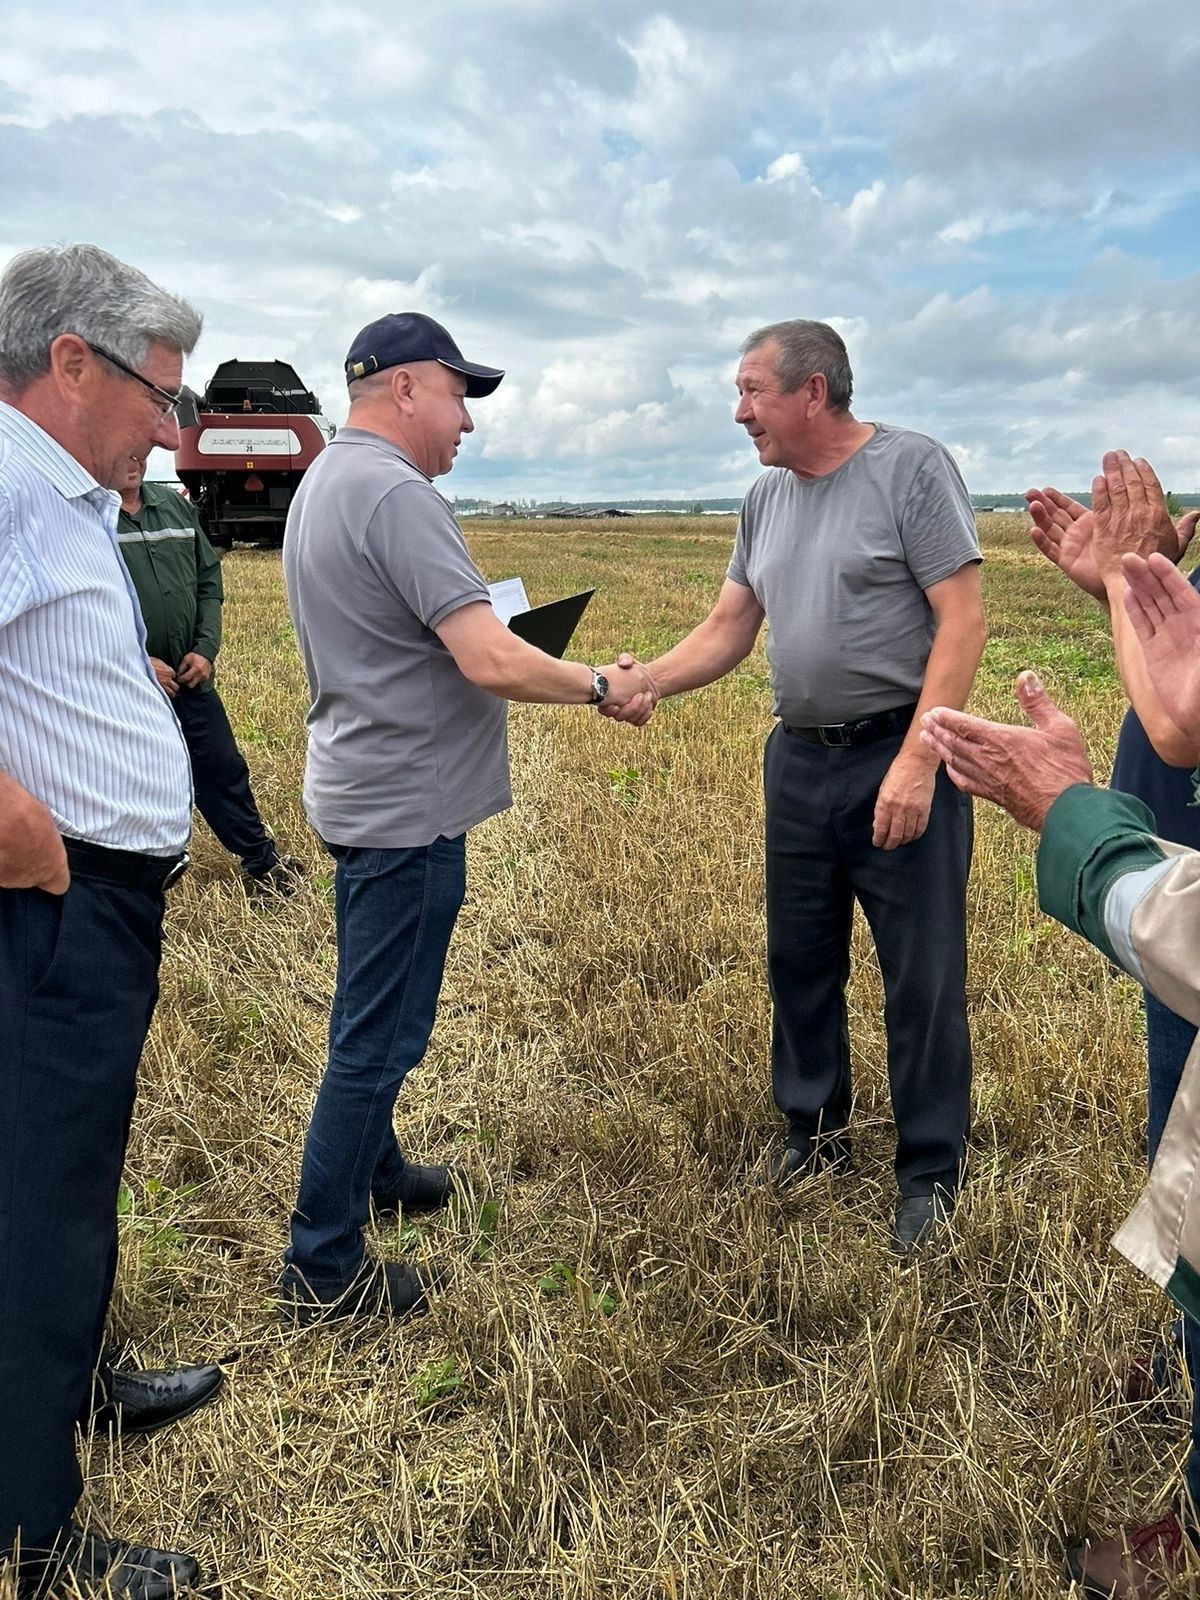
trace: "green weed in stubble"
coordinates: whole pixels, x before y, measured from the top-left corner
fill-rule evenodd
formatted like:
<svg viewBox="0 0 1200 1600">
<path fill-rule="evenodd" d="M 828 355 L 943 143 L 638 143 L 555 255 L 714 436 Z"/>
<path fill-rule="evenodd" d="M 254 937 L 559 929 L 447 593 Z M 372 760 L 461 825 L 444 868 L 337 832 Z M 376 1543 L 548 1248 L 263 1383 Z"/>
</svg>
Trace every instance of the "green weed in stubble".
<svg viewBox="0 0 1200 1600">
<path fill-rule="evenodd" d="M 596 1291 L 572 1267 L 559 1260 L 553 1264 L 538 1282 L 539 1292 L 547 1298 L 574 1297 L 583 1308 L 589 1311 L 599 1311 L 604 1317 L 611 1317 L 618 1310 L 618 1303 L 606 1287 Z"/>
<path fill-rule="evenodd" d="M 637 802 L 640 776 L 639 770 L 634 767 L 617 767 L 610 769 L 608 774 L 610 790 L 615 797 L 626 805 L 633 805 Z"/>
<path fill-rule="evenodd" d="M 465 1381 L 452 1357 L 427 1362 L 419 1369 L 413 1383 L 413 1389 L 417 1411 L 425 1411 L 455 1398 L 462 1389 Z"/>
<path fill-rule="evenodd" d="M 119 1187 L 117 1205 L 118 1224 L 127 1250 L 133 1248 L 145 1268 L 156 1268 L 169 1264 L 185 1249 L 186 1237 L 176 1220 L 184 1211 L 196 1186 L 186 1186 L 177 1191 L 170 1190 L 160 1179 L 147 1178 L 138 1195 L 124 1182 Z"/>
</svg>

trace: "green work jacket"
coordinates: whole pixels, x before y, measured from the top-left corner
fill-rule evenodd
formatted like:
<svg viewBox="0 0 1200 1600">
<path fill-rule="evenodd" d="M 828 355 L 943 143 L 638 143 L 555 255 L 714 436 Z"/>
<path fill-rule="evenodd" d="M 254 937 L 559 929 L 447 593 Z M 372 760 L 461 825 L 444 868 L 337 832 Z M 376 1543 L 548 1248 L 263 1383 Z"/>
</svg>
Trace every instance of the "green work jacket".
<svg viewBox="0 0 1200 1600">
<path fill-rule="evenodd" d="M 118 542 L 137 593 L 145 625 L 148 653 L 175 667 L 192 650 L 215 662 L 221 643 L 223 591 L 220 560 L 202 530 L 193 505 L 169 486 L 147 482 L 142 485 L 142 506 L 136 517 L 119 511 Z M 211 676 L 204 688 L 212 688 Z"/>
<path fill-rule="evenodd" d="M 1154 836 L 1152 812 L 1132 796 L 1079 784 L 1059 795 L 1047 815 L 1036 860 L 1040 907 L 1086 939 L 1184 1020 L 1200 1025 L 1200 966 L 1195 958 L 1200 925 L 1200 852 Z M 1200 1318 L 1200 1038 L 1189 1053 L 1147 1183 L 1138 1202 L 1113 1241 L 1118 1250 L 1163 1288 L 1192 1319 Z"/>
</svg>

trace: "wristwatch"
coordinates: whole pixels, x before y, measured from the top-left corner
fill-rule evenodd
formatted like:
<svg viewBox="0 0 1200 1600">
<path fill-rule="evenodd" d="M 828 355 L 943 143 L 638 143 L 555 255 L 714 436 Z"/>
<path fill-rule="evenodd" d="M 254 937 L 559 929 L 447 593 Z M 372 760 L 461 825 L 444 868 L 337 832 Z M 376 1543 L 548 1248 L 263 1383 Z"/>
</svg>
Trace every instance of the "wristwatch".
<svg viewBox="0 0 1200 1600">
<path fill-rule="evenodd" d="M 609 693 L 609 683 L 604 674 L 593 667 L 590 668 L 592 679 L 592 692 L 589 704 L 599 705 L 606 699 Z"/>
</svg>

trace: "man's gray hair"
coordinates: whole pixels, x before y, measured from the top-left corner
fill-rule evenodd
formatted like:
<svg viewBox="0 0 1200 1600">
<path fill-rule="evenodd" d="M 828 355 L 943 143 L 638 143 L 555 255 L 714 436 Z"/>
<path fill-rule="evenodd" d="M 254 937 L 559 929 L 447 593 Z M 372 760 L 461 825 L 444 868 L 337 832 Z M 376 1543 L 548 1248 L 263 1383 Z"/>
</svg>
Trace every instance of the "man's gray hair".
<svg viewBox="0 0 1200 1600">
<path fill-rule="evenodd" d="M 18 393 L 50 370 L 50 346 L 58 336 L 68 332 L 107 351 L 134 368 L 141 366 L 154 344 L 188 355 L 199 338 L 203 319 L 189 304 L 155 285 L 145 274 L 95 245 L 79 244 L 26 250 L 14 257 L 0 278 L 0 381 Z"/>
<path fill-rule="evenodd" d="M 802 319 L 777 322 L 758 329 L 743 342 L 740 351 L 744 355 L 768 343 L 778 343 L 778 351 L 774 369 L 784 393 L 793 393 L 812 375 L 819 372 L 826 377 L 829 405 L 832 410 L 842 412 L 849 410 L 853 388 L 853 376 L 845 345 L 839 334 L 826 323 Z"/>
</svg>

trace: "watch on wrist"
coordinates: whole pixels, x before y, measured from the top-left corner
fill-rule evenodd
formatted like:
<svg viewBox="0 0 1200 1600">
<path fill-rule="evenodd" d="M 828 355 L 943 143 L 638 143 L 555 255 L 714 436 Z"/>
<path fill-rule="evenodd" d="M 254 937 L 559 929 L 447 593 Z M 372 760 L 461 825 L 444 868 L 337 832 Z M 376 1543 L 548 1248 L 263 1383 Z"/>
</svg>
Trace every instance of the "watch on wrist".
<svg viewBox="0 0 1200 1600">
<path fill-rule="evenodd" d="M 608 680 L 603 673 L 594 667 L 590 668 L 592 679 L 592 692 L 589 704 L 599 705 L 606 699 L 609 693 L 609 685 Z"/>
</svg>

